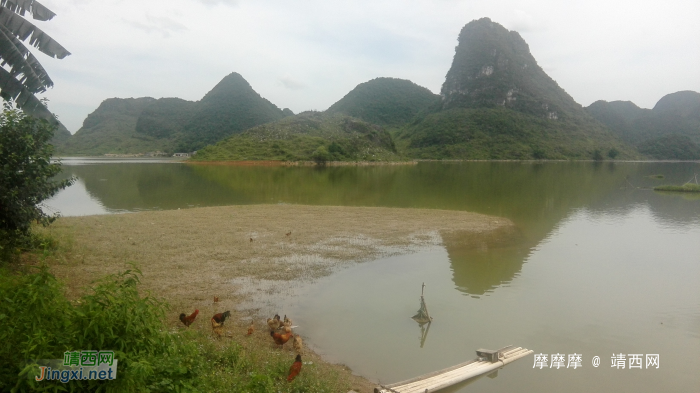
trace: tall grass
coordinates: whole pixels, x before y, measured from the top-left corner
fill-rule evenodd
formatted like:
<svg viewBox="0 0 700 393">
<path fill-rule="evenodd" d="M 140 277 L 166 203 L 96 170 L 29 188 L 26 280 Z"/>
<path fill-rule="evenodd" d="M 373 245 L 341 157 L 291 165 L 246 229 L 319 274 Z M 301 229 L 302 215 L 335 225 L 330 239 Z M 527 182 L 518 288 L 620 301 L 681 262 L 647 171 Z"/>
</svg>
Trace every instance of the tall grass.
<svg viewBox="0 0 700 393">
<path fill-rule="evenodd" d="M 168 331 L 163 322 L 167 308 L 164 303 L 150 296 L 141 296 L 137 289 L 141 274 L 138 268 L 105 277 L 94 285 L 90 293 L 72 303 L 64 297 L 62 284 L 43 265 L 34 272 L 19 274 L 5 270 L 0 271 L 0 342 L 4 343 L 0 348 L 0 391 L 22 392 L 35 391 L 176 392 L 199 391 L 256 392 L 327 392 L 340 390 L 335 375 L 322 375 L 311 365 L 305 366 L 304 372 L 291 384 L 284 379 L 293 359 L 283 352 L 247 352 L 237 343 L 215 341 L 202 333 L 186 330 Z M 31 360 L 44 359 L 63 359 L 63 352 L 71 350 L 113 350 L 118 361 L 117 379 L 107 381 L 71 381 L 65 384 L 57 381 L 35 381 L 34 375 L 38 375 L 39 368 Z"/>
</svg>

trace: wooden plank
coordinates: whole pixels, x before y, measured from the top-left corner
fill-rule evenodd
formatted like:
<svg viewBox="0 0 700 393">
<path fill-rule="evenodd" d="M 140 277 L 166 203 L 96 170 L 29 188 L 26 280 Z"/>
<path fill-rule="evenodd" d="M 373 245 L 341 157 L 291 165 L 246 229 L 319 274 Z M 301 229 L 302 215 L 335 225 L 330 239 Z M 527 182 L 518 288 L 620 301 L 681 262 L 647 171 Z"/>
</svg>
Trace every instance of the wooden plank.
<svg viewBox="0 0 700 393">
<path fill-rule="evenodd" d="M 375 393 L 424 393 L 425 391 L 432 392 L 492 371 L 534 352 L 521 347 L 507 346 L 498 350 L 500 356 L 498 361 L 492 362 L 478 358 L 460 364 L 403 381 L 388 385 L 383 385 L 379 387 L 375 388 Z"/>
</svg>

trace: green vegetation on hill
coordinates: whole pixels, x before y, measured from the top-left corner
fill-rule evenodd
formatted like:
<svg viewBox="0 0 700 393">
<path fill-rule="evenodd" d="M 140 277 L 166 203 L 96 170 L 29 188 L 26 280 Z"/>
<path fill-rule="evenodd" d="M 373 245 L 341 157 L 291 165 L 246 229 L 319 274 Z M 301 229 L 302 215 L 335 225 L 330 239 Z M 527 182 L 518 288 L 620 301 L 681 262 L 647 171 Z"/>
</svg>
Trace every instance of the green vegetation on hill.
<svg viewBox="0 0 700 393">
<path fill-rule="evenodd" d="M 510 31 L 486 18 L 469 22 L 461 31 L 453 62 L 441 91 L 441 99 L 420 117 L 394 133 L 400 150 L 411 157 L 445 159 L 601 159 L 605 156 L 624 158 L 634 157 L 635 153 L 586 112 L 538 66 L 527 45 L 517 32 Z"/>
<path fill-rule="evenodd" d="M 138 118 L 144 109 L 156 100 L 150 97 L 124 99 L 116 98 L 108 99 L 102 102 L 99 107 L 84 120 L 83 127 L 72 136 L 63 142 L 56 145 L 56 152 L 60 154 L 100 155 L 106 153 L 116 153 L 120 154 L 133 153 L 143 153 L 160 150 L 165 151 L 172 150 L 174 144 L 169 140 L 162 140 L 146 135 L 136 133 L 135 129 Z"/>
<path fill-rule="evenodd" d="M 652 139 L 646 140 L 637 147 L 641 153 L 655 159 L 691 160 L 695 160 L 700 159 L 700 146 L 692 141 L 689 137 L 683 135 L 674 134 Z"/>
<path fill-rule="evenodd" d="M 224 160 L 243 160 L 328 161 L 390 161 L 399 159 L 391 137 L 384 128 L 341 114 L 330 115 L 317 112 L 303 112 L 303 113 L 274 122 L 252 128 L 244 132 L 230 137 L 212 146 L 208 146 L 198 151 L 193 160 L 201 161 Z"/>
<path fill-rule="evenodd" d="M 106 100 L 92 113 L 86 119 L 80 130 L 74 135 L 63 142 L 57 141 L 57 151 L 61 154 L 79 154 L 86 155 L 110 153 L 143 153 L 157 151 L 162 151 L 171 153 L 176 151 L 185 152 L 196 150 L 208 144 L 212 144 L 228 136 L 252 127 L 288 116 L 291 111 L 283 111 L 256 93 L 244 78 L 235 72 L 223 78 L 201 101 L 192 102 L 176 98 L 155 99 L 150 97 L 122 99 L 116 98 Z"/>
<path fill-rule="evenodd" d="M 408 80 L 393 78 L 376 78 L 367 82 L 362 83 L 357 86 L 340 100 L 327 109 L 325 113 L 341 113 L 375 124 L 386 126 L 400 125 L 409 122 L 420 112 L 426 109 L 440 98 L 428 90 Z"/>
<path fill-rule="evenodd" d="M 198 107 L 195 113 L 187 121 L 184 132 L 178 143 L 178 151 L 192 151 L 217 142 L 231 135 L 258 125 L 281 119 L 287 115 L 279 108 L 255 92 L 245 79 L 237 73 L 232 73 L 226 77 L 209 92 L 197 103 Z"/>
<path fill-rule="evenodd" d="M 602 126 L 553 121 L 503 108 L 479 108 L 477 109 L 453 109 L 430 114 L 423 119 L 394 133 L 399 150 L 408 156 L 423 159 L 598 159 L 614 150 L 625 158 L 635 154 L 606 133 Z"/>
<path fill-rule="evenodd" d="M 608 126 L 612 131 L 626 142 L 637 147 L 642 154 L 655 159 L 697 159 L 700 147 L 700 93 L 689 91 L 681 91 L 664 96 L 659 100 L 653 109 L 642 109 L 630 102 L 615 101 L 611 102 L 597 101 L 586 108 L 587 112 L 601 122 Z"/>
</svg>

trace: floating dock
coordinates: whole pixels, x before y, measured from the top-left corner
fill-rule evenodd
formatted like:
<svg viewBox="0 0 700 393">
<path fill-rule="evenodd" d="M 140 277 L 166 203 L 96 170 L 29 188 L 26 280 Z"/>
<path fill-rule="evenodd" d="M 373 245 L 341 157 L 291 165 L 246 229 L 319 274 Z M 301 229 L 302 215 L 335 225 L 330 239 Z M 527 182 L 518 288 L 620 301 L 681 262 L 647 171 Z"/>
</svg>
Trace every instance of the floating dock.
<svg viewBox="0 0 700 393">
<path fill-rule="evenodd" d="M 507 364 L 533 353 L 534 351 L 519 347 L 509 346 L 495 351 L 482 349 L 477 350 L 477 358 L 473 360 L 411 379 L 393 384 L 379 386 L 374 389 L 374 393 L 430 393 L 487 373 L 500 368 Z"/>
</svg>

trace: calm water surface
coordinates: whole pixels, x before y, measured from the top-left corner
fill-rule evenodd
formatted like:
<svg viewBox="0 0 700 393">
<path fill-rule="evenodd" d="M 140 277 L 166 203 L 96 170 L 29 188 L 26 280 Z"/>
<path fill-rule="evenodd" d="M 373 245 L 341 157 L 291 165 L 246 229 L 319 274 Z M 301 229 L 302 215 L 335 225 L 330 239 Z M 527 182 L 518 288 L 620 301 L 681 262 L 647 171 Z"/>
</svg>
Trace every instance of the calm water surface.
<svg viewBox="0 0 700 393">
<path fill-rule="evenodd" d="M 97 214 L 235 204 L 281 203 L 432 208 L 471 211 L 510 218 L 517 226 L 516 232 L 485 237 L 446 236 L 442 246 L 419 253 L 361 264 L 327 277 L 304 289 L 298 297 L 280 300 L 280 310 L 294 317 L 298 330 L 314 350 L 372 380 L 390 383 L 472 359 L 476 348 L 498 348 L 512 343 L 545 354 L 582 354 L 583 368 L 534 369 L 532 355 L 505 367 L 495 379 L 483 378 L 447 391 L 588 391 L 653 392 L 669 389 L 680 392 L 700 391 L 700 197 L 657 193 L 648 188 L 661 184 L 683 184 L 700 171 L 698 163 L 423 163 L 413 166 L 302 168 L 196 166 L 170 162 L 112 162 L 64 159 L 64 176 L 75 175 L 79 181 L 47 203 L 65 215 Z M 612 369 L 611 354 L 660 354 L 659 369 Z M 434 321 L 426 331 L 409 318 L 417 311 L 421 283 L 426 282 L 426 300 Z M 602 358 L 600 367 L 592 367 L 593 355 Z M 663 174 L 661 181 L 648 176 Z"/>
</svg>

